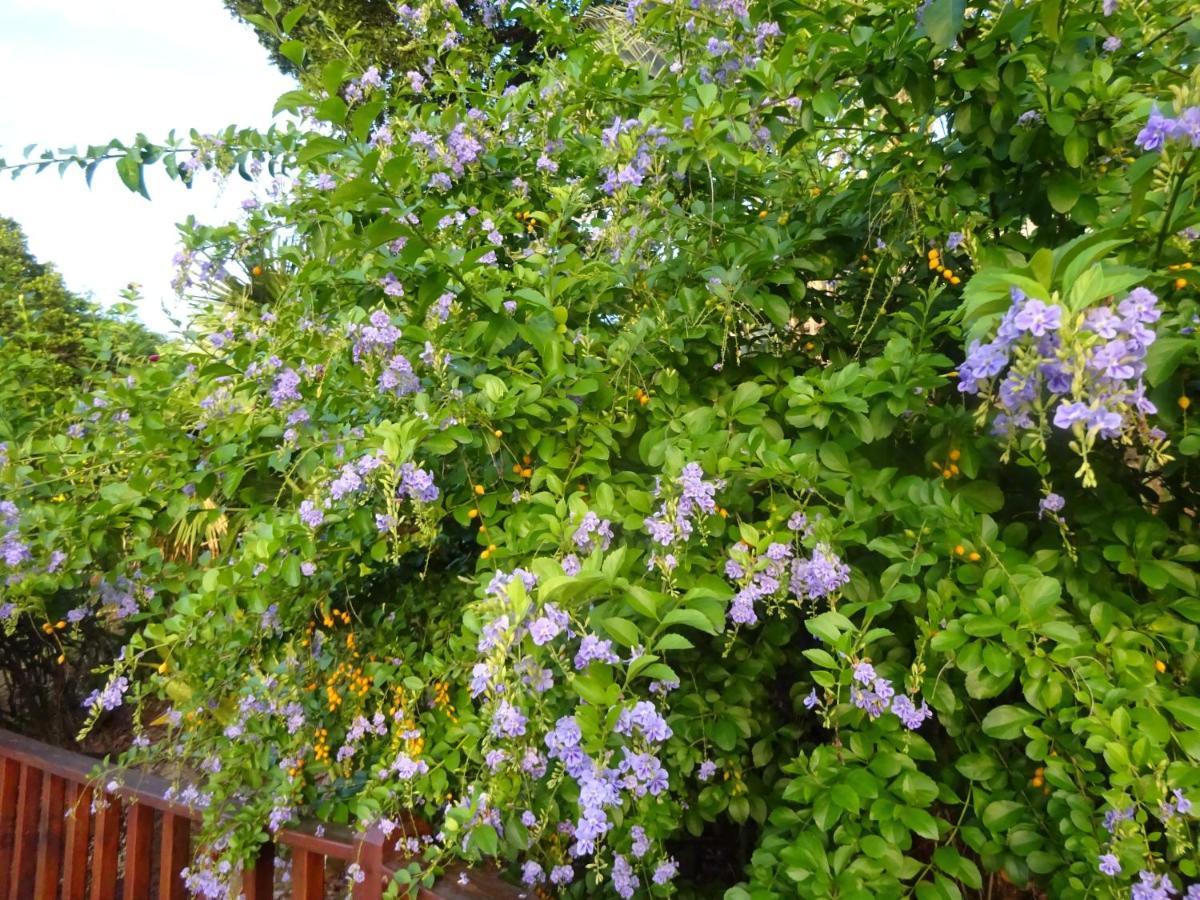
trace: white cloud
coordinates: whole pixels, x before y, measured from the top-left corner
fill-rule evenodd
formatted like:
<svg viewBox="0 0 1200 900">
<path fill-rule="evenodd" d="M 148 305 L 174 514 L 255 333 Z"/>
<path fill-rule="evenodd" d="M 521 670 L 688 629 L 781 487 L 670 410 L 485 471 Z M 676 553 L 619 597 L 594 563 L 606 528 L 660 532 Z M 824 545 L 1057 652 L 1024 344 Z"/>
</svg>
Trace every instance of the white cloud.
<svg viewBox="0 0 1200 900">
<path fill-rule="evenodd" d="M 233 20 L 218 0 L 113 0 L 5 0 L 0 6 L 0 82 L 7 93 L 0 105 L 0 155 L 12 161 L 29 142 L 52 146 L 101 144 L 113 137 L 130 139 L 139 131 L 156 140 L 172 129 L 212 131 L 230 124 L 266 127 L 275 98 L 294 85 L 273 68 L 251 29 Z M 72 290 L 93 293 L 101 302 L 112 302 L 126 283 L 139 282 L 146 295 L 140 312 L 146 323 L 163 330 L 171 327 L 159 307 L 182 310 L 170 287 L 171 257 L 179 245 L 175 223 L 194 213 L 202 222 L 232 218 L 250 187 L 236 178 L 223 190 L 204 179 L 191 191 L 153 171 L 147 179 L 153 203 L 127 191 L 110 165 L 97 172 L 90 192 L 79 169 L 60 179 L 55 172 L 0 179 L 0 214 L 16 219 L 26 231 L 34 254 L 59 266 Z"/>
</svg>

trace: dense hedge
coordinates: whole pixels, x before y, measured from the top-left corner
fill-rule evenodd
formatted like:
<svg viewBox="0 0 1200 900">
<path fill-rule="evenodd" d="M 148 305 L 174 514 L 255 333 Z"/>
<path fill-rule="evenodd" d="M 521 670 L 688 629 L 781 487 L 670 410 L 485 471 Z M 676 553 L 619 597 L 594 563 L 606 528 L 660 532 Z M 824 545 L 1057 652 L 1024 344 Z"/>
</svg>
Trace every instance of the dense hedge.
<svg viewBox="0 0 1200 900">
<path fill-rule="evenodd" d="M 179 792 L 204 809 L 207 848 L 188 876 L 199 893 L 222 897 L 230 868 L 270 831 L 304 812 L 392 829 L 415 852 L 410 884 L 450 857 L 503 859 L 524 882 L 571 894 L 867 897 L 995 895 L 997 878 L 1056 897 L 1163 896 L 1199 879 L 1192 800 L 1200 779 L 1200 676 L 1193 465 L 1200 434 L 1188 412 L 1200 347 L 1195 335 L 1200 23 L 1180 4 L 959 3 L 634 2 L 600 29 L 555 4 L 488 8 L 536 36 L 540 53 L 516 66 L 492 30 L 443 3 L 402 6 L 396 26 L 420 52 L 420 69 L 380 72 L 351 57 L 327 62 L 280 102 L 301 124 L 154 147 L 140 139 L 118 165 L 131 187 L 151 157 L 185 178 L 238 170 L 265 183 L 237 223 L 186 229 L 180 290 L 204 300 L 187 339 L 125 377 L 102 379 L 4 450 L 6 621 L 29 615 L 68 647 L 77 622 L 97 618 L 130 634 L 92 711 L 166 698 L 172 706 L 129 758 L 175 758 L 196 774 Z M 437 836 L 418 840 L 406 811 L 433 818 Z"/>
</svg>

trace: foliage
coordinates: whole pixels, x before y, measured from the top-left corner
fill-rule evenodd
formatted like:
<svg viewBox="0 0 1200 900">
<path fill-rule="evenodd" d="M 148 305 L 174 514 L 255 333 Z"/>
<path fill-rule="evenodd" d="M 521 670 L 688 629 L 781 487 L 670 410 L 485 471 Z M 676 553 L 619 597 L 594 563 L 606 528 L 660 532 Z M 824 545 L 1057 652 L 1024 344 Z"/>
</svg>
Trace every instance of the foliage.
<svg viewBox="0 0 1200 900">
<path fill-rule="evenodd" d="M 640 53 L 554 4 L 506 10 L 549 51 L 518 68 L 493 33 L 439 3 L 402 14 L 396 27 L 428 50 L 424 68 L 388 76 L 359 58 L 331 59 L 279 102 L 303 121 L 267 135 L 226 133 L 173 172 L 279 172 L 238 223 L 187 227 L 179 287 L 203 302 L 189 334 L 164 362 L 97 385 L 87 400 L 10 443 L 0 475 L 11 503 L 6 616 L 55 622 L 62 589 L 90 594 L 73 615 L 131 629 L 92 712 L 168 697 L 167 732 L 129 757 L 170 756 L 198 774 L 180 795 L 204 808 L 206 846 L 235 861 L 301 811 L 387 829 L 415 854 L 406 885 L 452 856 L 505 859 L 523 879 L 580 896 L 722 892 L 729 897 L 960 897 L 996 877 L 1058 897 L 1106 896 L 1200 879 L 1190 799 L 1200 781 L 1197 544 L 1190 477 L 1200 435 L 1187 410 L 1198 359 L 1195 297 L 1197 22 L 1172 3 L 1091 8 L 1048 0 L 965 8 L 952 3 L 822 4 L 630 3 Z M 724 884 L 689 863 L 688 844 L 739 829 L 753 845 Z M 189 878 L 210 897 L 225 890 L 220 863 L 202 855 Z M 405 814 L 433 819 L 438 834 L 422 839 Z M 171 141 L 147 151 L 174 160 L 192 151 Z M 1122 324 L 1104 335 L 1104 309 Z"/>
<path fill-rule="evenodd" d="M 95 304 L 71 294 L 54 268 L 38 262 L 28 251 L 24 234 L 13 220 L 0 218 L 0 392 L 5 398 L 5 423 L 0 428 L 0 438 L 22 430 L 41 420 L 45 410 L 53 406 L 64 391 L 87 380 L 91 369 L 114 369 L 139 356 L 153 353 L 154 337 L 127 316 L 133 306 L 119 303 L 106 312 Z"/>
</svg>

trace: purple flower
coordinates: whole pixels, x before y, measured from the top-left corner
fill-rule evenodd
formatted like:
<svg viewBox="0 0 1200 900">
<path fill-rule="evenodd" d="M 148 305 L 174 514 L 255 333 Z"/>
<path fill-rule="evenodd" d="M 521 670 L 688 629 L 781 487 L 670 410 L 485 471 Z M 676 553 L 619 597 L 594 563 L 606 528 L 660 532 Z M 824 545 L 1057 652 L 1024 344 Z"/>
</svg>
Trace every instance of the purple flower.
<svg viewBox="0 0 1200 900">
<path fill-rule="evenodd" d="M 1146 123 L 1135 139 L 1135 144 L 1142 149 L 1149 152 L 1162 148 L 1168 136 L 1168 132 L 1172 122 L 1162 115 L 1156 106 L 1154 106 Z"/>
<path fill-rule="evenodd" d="M 410 462 L 401 465 L 400 472 L 401 479 L 397 491 L 397 495 L 402 498 L 406 497 L 414 501 L 424 503 L 431 503 L 438 499 L 440 492 L 430 472 Z"/>
<path fill-rule="evenodd" d="M 613 652 L 611 640 L 599 638 L 595 635 L 588 634 L 583 637 L 580 647 L 574 659 L 574 665 L 577 670 L 581 670 L 587 667 L 592 662 L 601 662 L 609 664 L 616 664 L 620 662 L 619 657 Z"/>
<path fill-rule="evenodd" d="M 317 568 L 315 563 L 311 561 L 305 561 L 301 563 L 300 569 L 304 576 L 310 577 L 315 573 Z"/>
<path fill-rule="evenodd" d="M 658 885 L 664 885 L 673 879 L 677 873 L 678 869 L 676 862 L 672 859 L 667 859 L 662 862 L 656 867 L 652 876 L 652 881 Z"/>
<path fill-rule="evenodd" d="M 613 888 L 621 897 L 627 900 L 632 897 L 640 885 L 640 879 L 634 873 L 624 856 L 620 854 L 615 854 L 611 873 Z"/>
<path fill-rule="evenodd" d="M 1065 507 L 1065 499 L 1061 496 L 1052 492 L 1046 495 L 1039 503 L 1039 517 L 1060 512 Z"/>
<path fill-rule="evenodd" d="M 566 865 L 560 865 L 553 868 L 550 874 L 550 882 L 557 886 L 563 886 L 568 884 L 573 880 L 574 874 L 574 870 L 572 866 Z"/>
<path fill-rule="evenodd" d="M 1117 857 L 1113 853 L 1108 853 L 1100 856 L 1098 860 L 1098 867 L 1100 872 L 1105 875 L 1110 877 L 1115 876 L 1121 872 L 1121 866 Z"/>
<path fill-rule="evenodd" d="M 704 760 L 701 764 L 698 770 L 697 775 L 698 779 L 703 782 L 710 780 L 715 773 L 717 769 L 716 763 L 710 760 Z"/>
<path fill-rule="evenodd" d="M 631 853 L 635 858 L 640 859 L 646 855 L 650 848 L 650 842 L 643 827 L 635 824 L 630 830 L 632 841 L 632 846 Z"/>
<path fill-rule="evenodd" d="M 1161 310 L 1157 309 L 1158 298 L 1154 293 L 1143 287 L 1139 287 L 1132 290 L 1128 296 L 1118 305 L 1118 312 L 1127 319 L 1147 324 L 1155 322 L 1161 317 Z"/>
<path fill-rule="evenodd" d="M 932 717 L 932 712 L 924 701 L 919 708 L 904 694 L 894 696 L 891 705 L 891 710 L 909 730 L 916 730 L 927 719 Z"/>
<path fill-rule="evenodd" d="M 527 809 L 521 814 L 521 821 L 524 826 L 528 828 L 533 828 L 536 824 L 536 816 L 532 811 Z"/>
<path fill-rule="evenodd" d="M 853 673 L 854 680 L 861 684 L 869 684 L 877 678 L 876 672 L 870 662 L 862 661 L 855 665 Z"/>
<path fill-rule="evenodd" d="M 271 401 L 273 406 L 277 408 L 290 401 L 300 401 L 302 397 L 297 389 L 301 380 L 300 375 L 290 368 L 286 368 L 277 376 L 271 391 Z"/>
<path fill-rule="evenodd" d="M 1016 126 L 1020 128 L 1029 128 L 1043 121 L 1043 117 L 1040 111 L 1031 109 L 1021 114 L 1016 121 Z"/>
<path fill-rule="evenodd" d="M 610 520 L 600 519 L 596 513 L 589 511 L 583 518 L 580 525 L 573 534 L 573 539 L 577 547 L 583 551 L 589 551 L 596 547 L 602 550 L 607 550 L 613 538 L 612 526 Z"/>
<path fill-rule="evenodd" d="M 1106 38 L 1102 44 L 1103 51 L 1107 53 L 1113 53 L 1120 49 L 1122 45 L 1122 40 L 1118 37 L 1114 35 L 1111 35 Z"/>
<path fill-rule="evenodd" d="M 1102 7 L 1103 14 L 1107 17 L 1113 15 L 1117 8 L 1118 0 L 1103 0 Z"/>
<path fill-rule="evenodd" d="M 299 510 L 299 515 L 302 522 L 312 529 L 316 529 L 323 523 L 324 517 L 323 511 L 310 500 L 304 500 L 301 504 Z"/>
<path fill-rule="evenodd" d="M 542 866 L 538 863 L 532 860 L 524 863 L 521 878 L 523 884 L 530 885 L 541 884 L 545 879 L 545 874 Z"/>
<path fill-rule="evenodd" d="M 501 701 L 493 714 L 491 726 L 491 733 L 498 737 L 517 737 L 525 734 L 527 718 L 522 712 L 507 701 Z"/>
<path fill-rule="evenodd" d="M 337 183 L 333 177 L 327 173 L 322 172 L 318 175 L 315 181 L 315 188 L 322 191 L 329 191 L 334 189 Z"/>
<path fill-rule="evenodd" d="M 1057 331 L 1060 327 L 1062 309 L 1057 305 L 1046 305 L 1040 301 L 1031 299 L 1023 307 L 1015 319 L 1016 326 L 1020 329 L 1038 337 L 1043 336 L 1048 330 Z"/>
<path fill-rule="evenodd" d="M 820 701 L 819 700 L 816 689 L 814 688 L 804 697 L 803 702 L 804 708 L 811 710 L 818 706 Z"/>
<path fill-rule="evenodd" d="M 1167 900 L 1178 892 L 1168 875 L 1157 876 L 1153 872 L 1142 870 L 1139 874 L 1139 881 L 1133 885 L 1131 889 L 1130 900 Z"/>
<path fill-rule="evenodd" d="M 965 238 L 963 232 L 951 232 L 948 237 L 946 243 L 946 251 L 954 251 L 963 243 Z"/>
</svg>

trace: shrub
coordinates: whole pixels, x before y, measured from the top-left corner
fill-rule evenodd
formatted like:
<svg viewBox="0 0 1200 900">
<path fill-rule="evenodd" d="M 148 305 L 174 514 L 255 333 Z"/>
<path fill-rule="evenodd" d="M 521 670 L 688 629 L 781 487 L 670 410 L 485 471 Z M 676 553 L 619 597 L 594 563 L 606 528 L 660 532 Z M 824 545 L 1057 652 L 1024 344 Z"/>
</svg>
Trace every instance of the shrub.
<svg viewBox="0 0 1200 900">
<path fill-rule="evenodd" d="M 279 103 L 303 119 L 266 135 L 239 132 L 126 152 L 121 177 L 137 188 L 144 155 L 167 158 L 170 172 L 277 173 L 239 222 L 187 229 L 179 287 L 205 301 L 189 335 L 162 362 L 98 384 L 80 405 L 10 444 L 1 474 L 11 503 L 6 616 L 58 621 L 60 591 L 84 589 L 91 599 L 71 614 L 128 628 L 129 639 L 92 711 L 169 697 L 168 733 L 128 757 L 169 756 L 197 773 L 180 795 L 204 808 L 208 855 L 188 874 L 197 891 L 223 892 L 223 868 L 301 812 L 387 829 L 416 855 L 400 882 L 412 885 L 450 857 L 506 860 L 523 882 L 585 895 L 725 891 L 727 897 L 958 897 L 995 876 L 1057 896 L 1149 895 L 1198 879 L 1191 800 L 1199 777 L 1196 542 L 1188 467 L 1200 444 L 1186 401 L 1195 366 L 1196 103 L 1196 25 L 1166 2 L 1099 10 L 1046 1 L 972 8 L 954 2 L 745 6 L 721 0 L 691 5 L 635 2 L 599 31 L 557 4 L 497 10 L 538 37 L 535 60 L 514 66 L 492 32 L 437 4 L 405 12 L 397 24 L 430 59 L 420 70 L 390 72 L 335 58 Z M 690 847 L 741 831 L 731 876 L 701 867 Z M 437 834 L 421 839 L 407 812 L 434 820 Z"/>
</svg>

